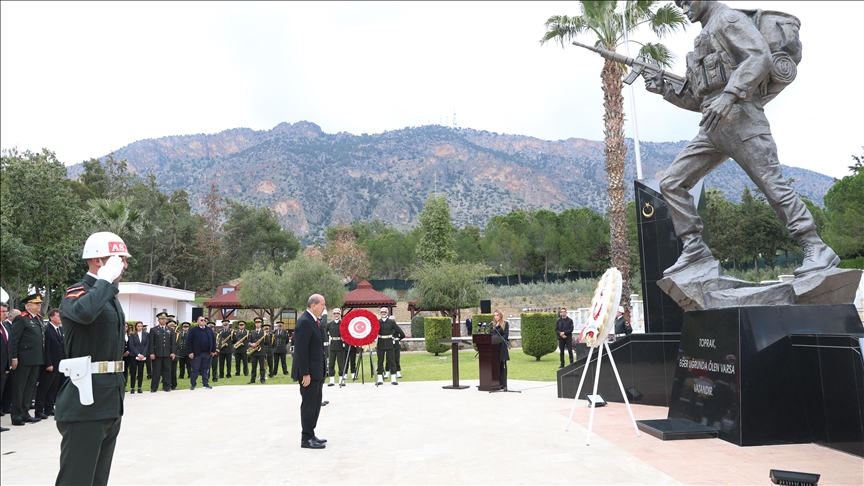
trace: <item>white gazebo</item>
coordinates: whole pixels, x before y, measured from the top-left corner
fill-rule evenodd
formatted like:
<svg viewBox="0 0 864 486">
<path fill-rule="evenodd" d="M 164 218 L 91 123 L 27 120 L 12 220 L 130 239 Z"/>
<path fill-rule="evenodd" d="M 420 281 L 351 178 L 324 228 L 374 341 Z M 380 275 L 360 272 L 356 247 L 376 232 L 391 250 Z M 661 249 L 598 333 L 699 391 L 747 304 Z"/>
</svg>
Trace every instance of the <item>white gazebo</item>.
<svg viewBox="0 0 864 486">
<path fill-rule="evenodd" d="M 156 324 L 155 315 L 163 311 L 176 316 L 177 323 L 191 320 L 193 304 L 195 297 L 195 292 L 139 282 L 119 282 L 119 299 L 127 320 L 141 321 L 150 329 Z"/>
</svg>

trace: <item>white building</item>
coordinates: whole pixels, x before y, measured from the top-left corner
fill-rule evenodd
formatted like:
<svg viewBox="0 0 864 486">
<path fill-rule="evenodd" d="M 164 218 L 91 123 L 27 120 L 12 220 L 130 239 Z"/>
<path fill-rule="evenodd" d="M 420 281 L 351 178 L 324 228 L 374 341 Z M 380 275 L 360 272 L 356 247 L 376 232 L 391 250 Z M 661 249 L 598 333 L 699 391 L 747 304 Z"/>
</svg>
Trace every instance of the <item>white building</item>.
<svg viewBox="0 0 864 486">
<path fill-rule="evenodd" d="M 118 298 L 125 314 L 127 321 L 141 321 L 150 329 L 156 324 L 155 314 L 165 311 L 170 315 L 175 315 L 177 322 L 191 321 L 193 304 L 195 297 L 195 292 L 139 282 L 120 282 Z"/>
</svg>

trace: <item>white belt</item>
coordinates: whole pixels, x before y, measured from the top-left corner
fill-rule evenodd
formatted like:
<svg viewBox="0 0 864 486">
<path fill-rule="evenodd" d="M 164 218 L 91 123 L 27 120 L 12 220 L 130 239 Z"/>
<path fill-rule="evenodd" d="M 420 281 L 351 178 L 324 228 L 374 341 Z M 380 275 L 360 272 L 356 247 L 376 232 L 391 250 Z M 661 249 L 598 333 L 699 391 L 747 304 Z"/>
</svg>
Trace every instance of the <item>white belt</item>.
<svg viewBox="0 0 864 486">
<path fill-rule="evenodd" d="M 119 373 L 124 371 L 124 361 L 102 361 L 98 362 L 90 362 L 91 374 Z"/>
<path fill-rule="evenodd" d="M 340 337 L 331 337 L 331 340 L 336 341 L 340 341 L 343 339 Z"/>
<path fill-rule="evenodd" d="M 391 335 L 380 335 L 377 337 L 384 339 L 391 338 Z"/>
</svg>

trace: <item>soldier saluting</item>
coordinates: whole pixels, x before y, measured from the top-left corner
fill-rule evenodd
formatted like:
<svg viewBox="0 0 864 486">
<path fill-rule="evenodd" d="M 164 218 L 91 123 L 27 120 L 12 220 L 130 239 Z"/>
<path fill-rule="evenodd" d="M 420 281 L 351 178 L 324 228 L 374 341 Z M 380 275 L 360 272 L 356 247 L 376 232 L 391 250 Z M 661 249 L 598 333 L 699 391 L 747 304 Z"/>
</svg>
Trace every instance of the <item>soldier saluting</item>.
<svg viewBox="0 0 864 486">
<path fill-rule="evenodd" d="M 61 436 L 60 468 L 55 484 L 107 484 L 122 416 L 125 385 L 123 367 L 125 316 L 117 296 L 119 289 L 116 285 L 127 267 L 126 258 L 130 256 L 122 239 L 113 233 L 101 232 L 90 236 L 85 243 L 82 256 L 87 261 L 88 271 L 83 280 L 66 290 L 60 309 L 67 360 L 61 361 L 61 371 L 72 378 L 62 384 L 56 401 L 55 418 Z"/>
</svg>

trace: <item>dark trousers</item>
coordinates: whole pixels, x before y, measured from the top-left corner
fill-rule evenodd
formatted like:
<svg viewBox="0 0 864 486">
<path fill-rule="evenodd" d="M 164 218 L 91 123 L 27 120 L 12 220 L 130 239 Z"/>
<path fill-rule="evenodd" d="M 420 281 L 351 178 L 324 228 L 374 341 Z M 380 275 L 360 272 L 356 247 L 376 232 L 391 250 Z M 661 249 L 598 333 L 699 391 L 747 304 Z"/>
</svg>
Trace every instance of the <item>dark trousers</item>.
<svg viewBox="0 0 864 486">
<path fill-rule="evenodd" d="M 249 359 L 246 351 L 245 350 L 242 352 L 234 353 L 234 360 L 236 368 L 235 371 L 235 375 L 240 376 L 240 367 L 242 361 L 243 369 L 243 374 L 244 376 L 248 375 L 248 365 Z"/>
<path fill-rule="evenodd" d="M 6 382 L 7 384 L 9 374 L 8 374 L 4 371 L 0 370 L 0 397 L 1 397 L 5 394 L 6 390 Z M 11 395 L 10 397 L 10 401 L 11 401 Z M 1 343 L 0 343 L 1 346 L 3 344 Z M 11 403 L 10 402 L 10 407 L 11 407 Z"/>
<path fill-rule="evenodd" d="M 347 358 L 351 373 L 356 373 L 356 369 L 358 356 L 359 353 L 359 359 L 362 359 L 362 351 L 358 352 L 358 347 L 354 346 L 350 346 L 348 350 L 348 356 Z"/>
<path fill-rule="evenodd" d="M 8 413 L 11 409 L 12 399 L 12 390 L 14 387 L 14 373 L 15 372 L 11 371 L 7 374 L 4 373 L 6 379 L 2 394 L 0 394 L 0 407 L 4 411 Z"/>
<path fill-rule="evenodd" d="M 139 361 L 133 359 L 130 369 L 130 389 L 134 390 L 136 388 L 141 389 L 144 375 L 145 365 L 145 361 Z M 136 376 L 137 378 L 137 387 L 136 384 Z"/>
<path fill-rule="evenodd" d="M 62 436 L 60 458 L 60 468 L 55 485 L 107 485 L 117 438 L 121 424 L 121 417 L 116 418 L 93 421 L 69 422 L 57 422 L 57 427 Z"/>
<path fill-rule="evenodd" d="M 227 354 L 218 354 L 219 362 L 219 377 L 227 376 L 229 379 L 231 376 L 231 359 L 232 353 Z"/>
<path fill-rule="evenodd" d="M 148 358 L 144 361 L 146 367 L 147 379 L 151 379 L 152 377 L 152 365 L 151 361 L 148 356 Z"/>
<path fill-rule="evenodd" d="M 171 363 L 170 386 L 172 390 L 176 388 L 177 384 L 177 376 L 178 362 L 179 358 L 175 358 Z"/>
<path fill-rule="evenodd" d="M 306 441 L 315 437 L 315 432 L 320 412 L 323 394 L 322 395 L 323 380 L 311 380 L 310 384 L 304 387 L 300 384 L 301 404 L 301 425 L 302 429 L 301 436 L 301 441 Z"/>
<path fill-rule="evenodd" d="M 394 353 L 395 367 L 396 371 L 401 371 L 401 345 L 398 343 L 394 343 Z"/>
<path fill-rule="evenodd" d="M 199 374 L 201 377 L 203 386 L 209 386 L 209 372 L 211 357 L 208 353 L 202 353 L 200 354 L 195 354 L 192 360 L 190 375 L 190 384 L 195 387 Z"/>
<path fill-rule="evenodd" d="M 267 368 L 269 371 L 270 377 L 275 376 L 276 372 L 276 370 L 274 364 L 274 354 L 271 352 L 267 352 L 266 356 Z"/>
<path fill-rule="evenodd" d="M 210 363 L 210 373 L 209 377 L 213 379 L 213 381 L 218 381 L 218 355 L 211 357 Z"/>
<path fill-rule="evenodd" d="M 344 348 L 340 349 L 334 349 L 332 345 L 329 354 L 329 366 L 328 371 L 330 376 L 336 376 L 336 367 L 338 363 L 339 376 L 345 375 L 345 369 L 346 365 L 345 361 L 347 356 L 347 352 Z"/>
<path fill-rule="evenodd" d="M 181 352 L 186 354 L 178 355 L 175 361 L 179 370 L 179 378 L 184 379 L 187 374 L 191 374 L 191 361 L 188 357 L 188 353 L 184 351 Z"/>
<path fill-rule="evenodd" d="M 25 415 L 29 415 L 30 404 L 34 394 L 39 373 L 40 365 L 23 365 L 19 364 L 14 372 L 15 378 L 14 387 L 12 391 L 11 419 L 22 420 Z"/>
<path fill-rule="evenodd" d="M 170 356 L 166 357 L 157 357 L 153 361 L 152 368 L 153 374 L 151 384 L 151 391 L 157 391 L 160 384 L 160 378 L 164 389 L 170 389 L 171 383 L 171 374 L 172 368 Z"/>
<path fill-rule="evenodd" d="M 565 366 L 564 355 L 565 348 L 569 351 L 569 363 L 572 364 L 573 362 L 573 356 L 572 337 L 568 337 L 565 339 L 558 339 L 558 343 L 560 354 L 560 362 L 561 366 Z"/>
<path fill-rule="evenodd" d="M 384 360 L 386 355 L 387 370 L 395 374 L 396 370 L 395 361 L 395 353 L 393 348 L 386 350 L 377 349 L 377 374 L 382 375 L 385 369 L 384 366 Z"/>
<path fill-rule="evenodd" d="M 55 367 L 53 371 L 48 371 L 43 367 L 41 367 L 38 384 L 36 392 L 35 409 L 36 414 L 49 412 L 53 411 L 59 386 L 65 375 L 61 374 Z"/>
<path fill-rule="evenodd" d="M 250 381 L 254 382 L 256 378 L 256 374 L 258 373 L 258 369 L 260 366 L 260 379 L 263 381 L 265 378 L 266 371 L 265 370 L 265 360 L 266 356 L 261 352 L 263 351 L 258 351 L 250 357 L 251 377 Z"/>
<path fill-rule="evenodd" d="M 288 375 L 286 353 L 274 353 L 274 365 L 272 369 L 271 374 L 273 375 L 277 374 L 281 362 L 282 371 L 283 375 Z"/>
<path fill-rule="evenodd" d="M 506 391 L 507 387 L 507 361 L 499 361 L 499 368 L 500 384 Z"/>
</svg>

